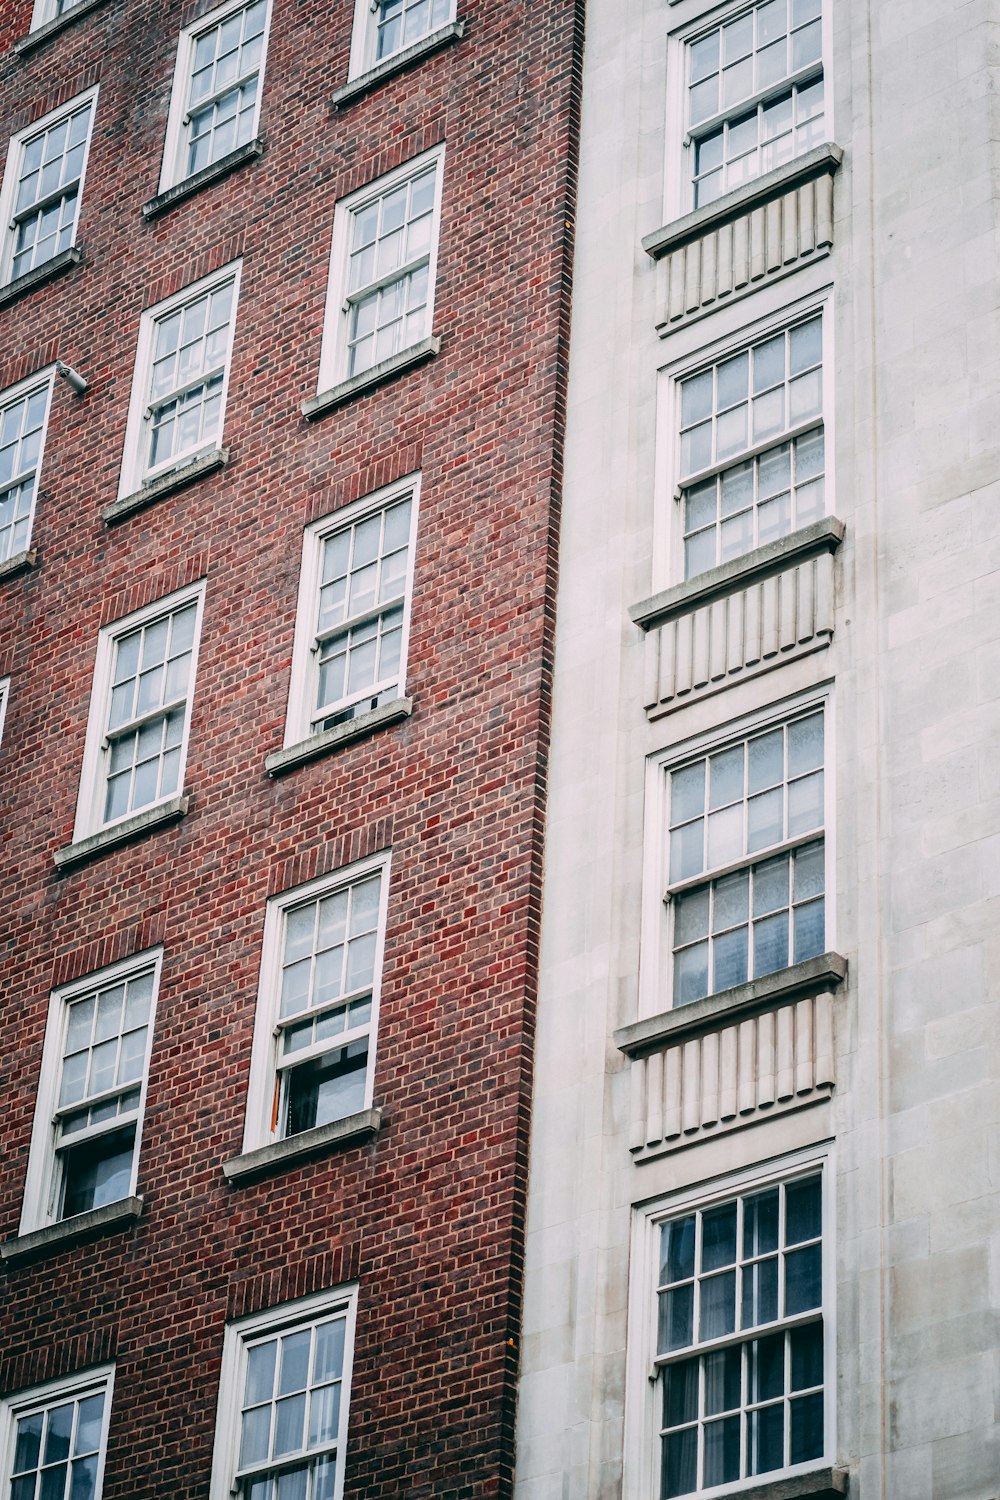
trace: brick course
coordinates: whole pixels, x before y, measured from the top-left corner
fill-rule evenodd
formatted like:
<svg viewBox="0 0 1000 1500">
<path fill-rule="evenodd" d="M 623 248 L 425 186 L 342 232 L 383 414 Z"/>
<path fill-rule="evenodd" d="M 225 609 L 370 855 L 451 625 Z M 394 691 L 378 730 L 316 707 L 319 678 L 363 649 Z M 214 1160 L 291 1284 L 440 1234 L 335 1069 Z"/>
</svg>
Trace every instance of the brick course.
<svg viewBox="0 0 1000 1500">
<path fill-rule="evenodd" d="M 0 584 L 0 673 L 13 679 L 0 758 L 0 972 L 5 1158 L 0 1178 L 0 1236 L 17 1233 L 49 990 L 156 942 L 165 949 L 139 1170 L 146 1211 L 137 1225 L 5 1273 L 0 1395 L 113 1356 L 117 1368 L 104 1497 L 207 1494 L 224 1320 L 357 1277 L 361 1284 L 345 1494 L 349 1497 L 502 1497 L 510 1493 L 558 506 L 582 4 L 461 0 L 465 38 L 337 113 L 328 98 L 346 76 L 354 3 L 274 0 L 261 122 L 265 154 L 146 224 L 140 206 L 157 191 L 178 30 L 200 11 L 182 5 L 103 5 L 21 60 L 8 49 L 29 28 L 30 3 L 0 4 L 0 131 L 9 134 L 97 81 L 100 91 L 78 235 L 82 264 L 0 311 L 0 390 L 60 356 L 92 382 L 82 400 L 56 382 L 33 532 L 39 567 Z M 266 897 L 388 846 L 394 851 L 374 1091 L 385 1118 L 379 1136 L 233 1189 L 220 1168 L 241 1146 Z M 413 717 L 272 782 L 263 761 L 283 740 L 303 525 L 418 467 L 423 475 L 407 680 Z M 59 877 L 52 854 L 72 837 L 98 629 L 201 576 L 207 591 L 185 783 L 191 802 L 186 818 Z M 442 140 L 447 142 L 434 326 L 440 355 L 310 425 L 298 408 L 316 389 L 335 200 Z M 240 255 L 243 272 L 224 437 L 231 463 L 109 529 L 99 513 L 116 495 L 141 311 Z"/>
</svg>

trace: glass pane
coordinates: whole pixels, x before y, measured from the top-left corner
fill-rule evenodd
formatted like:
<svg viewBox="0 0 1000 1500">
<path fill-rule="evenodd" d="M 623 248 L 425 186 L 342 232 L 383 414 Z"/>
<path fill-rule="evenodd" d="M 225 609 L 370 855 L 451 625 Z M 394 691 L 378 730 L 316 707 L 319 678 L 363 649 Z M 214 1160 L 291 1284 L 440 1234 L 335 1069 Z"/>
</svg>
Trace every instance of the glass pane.
<svg viewBox="0 0 1000 1500">
<path fill-rule="evenodd" d="M 674 946 L 679 947 L 707 936 L 709 917 L 709 893 L 707 887 L 676 898 L 674 906 Z"/>
<path fill-rule="evenodd" d="M 269 1447 L 271 1407 L 268 1405 L 244 1412 L 239 1462 L 242 1468 L 261 1462 L 269 1456 Z"/>
<path fill-rule="evenodd" d="M 693 1285 L 689 1283 L 659 1295 L 659 1322 L 658 1353 L 666 1353 L 689 1346 L 693 1340 Z"/>
<path fill-rule="evenodd" d="M 310 1399 L 308 1442 L 311 1447 L 336 1440 L 339 1422 L 341 1386 L 339 1382 L 312 1391 Z"/>
<path fill-rule="evenodd" d="M 790 1334 L 791 1366 L 790 1390 L 806 1390 L 823 1384 L 823 1329 L 821 1323 L 815 1323 L 806 1327 L 793 1329 Z"/>
<path fill-rule="evenodd" d="M 704 1467 L 703 1482 L 706 1487 L 713 1486 L 740 1479 L 740 1416 L 733 1416 L 721 1421 L 706 1423 L 704 1431 Z"/>
<path fill-rule="evenodd" d="M 822 1298 L 821 1245 L 814 1244 L 801 1249 L 789 1251 L 785 1258 L 785 1315 L 789 1316 L 820 1307 Z"/>
<path fill-rule="evenodd" d="M 336 1486 L 336 1456 L 332 1455 L 324 1458 L 314 1465 L 312 1471 L 312 1492 L 310 1500 L 335 1500 Z"/>
<path fill-rule="evenodd" d="M 269 1401 L 274 1393 L 274 1379 L 276 1360 L 277 1340 L 270 1340 L 265 1343 L 251 1347 L 248 1352 L 244 1405 L 255 1405 L 261 1402 Z"/>
<path fill-rule="evenodd" d="M 103 1393 L 83 1399 L 78 1406 L 77 1429 L 73 1451 L 77 1455 L 95 1451 L 99 1448 L 104 1402 Z"/>
<path fill-rule="evenodd" d="M 277 1477 L 275 1500 L 307 1500 L 308 1480 L 309 1470 L 304 1468 L 282 1472 Z"/>
<path fill-rule="evenodd" d="M 708 942 L 683 950 L 675 955 L 674 976 L 674 1004 L 686 1004 L 708 995 Z"/>
<path fill-rule="evenodd" d="M 659 1277 L 661 1285 L 687 1279 L 694 1275 L 695 1235 L 695 1217 L 691 1215 L 662 1225 L 660 1237 L 660 1268 Z"/>
<path fill-rule="evenodd" d="M 784 813 L 782 788 L 777 788 L 749 798 L 747 815 L 747 851 L 753 852 L 781 842 L 784 829 Z M 805 824 L 804 827 L 812 827 L 816 824 Z"/>
<path fill-rule="evenodd" d="M 782 1402 L 750 1413 L 748 1423 L 748 1469 L 751 1474 L 767 1473 L 784 1466 L 784 1431 Z"/>
<path fill-rule="evenodd" d="M 305 1389 L 308 1384 L 309 1362 L 311 1347 L 311 1330 L 305 1330 L 285 1337 L 281 1341 L 281 1354 L 279 1379 L 277 1394 L 284 1395 Z"/>
<path fill-rule="evenodd" d="M 790 1183 L 786 1189 L 786 1244 L 794 1244 L 817 1238 L 821 1235 L 822 1220 L 821 1177 L 815 1176 Z"/>
<path fill-rule="evenodd" d="M 712 986 L 713 992 L 723 990 L 745 982 L 748 976 L 748 929 L 743 927 L 715 939 L 713 947 L 713 973 Z"/>
<path fill-rule="evenodd" d="M 697 1427 L 691 1427 L 665 1437 L 662 1442 L 661 1500 L 668 1500 L 691 1493 L 697 1488 Z"/>
<path fill-rule="evenodd" d="M 765 975 L 786 967 L 789 963 L 788 940 L 788 916 L 786 912 L 779 915 L 765 918 L 754 924 L 754 976 Z"/>
<path fill-rule="evenodd" d="M 817 1393 L 793 1400 L 790 1404 L 791 1432 L 789 1462 L 795 1464 L 820 1457 L 824 1450 L 823 1393 Z"/>
<path fill-rule="evenodd" d="M 746 448 L 748 444 L 747 409 L 746 405 L 740 405 L 720 415 L 717 422 L 716 445 L 716 457 L 721 460 Z"/>
<path fill-rule="evenodd" d="M 775 1321 L 778 1316 L 778 1262 L 777 1255 L 744 1267 L 741 1315 L 741 1327 L 748 1328 Z"/>
<path fill-rule="evenodd" d="M 823 713 L 816 713 L 806 718 L 794 721 L 788 727 L 788 773 L 790 777 L 796 777 L 813 770 L 822 768 L 824 757 L 824 734 Z"/>
<path fill-rule="evenodd" d="M 279 1401 L 275 1404 L 275 1429 L 272 1454 L 279 1456 L 300 1450 L 304 1444 L 306 1398 L 304 1394 L 298 1394 Z"/>
<path fill-rule="evenodd" d="M 18 1420 L 13 1472 L 17 1473 L 36 1468 L 39 1460 L 41 1439 L 44 1417 L 44 1413 L 36 1412 Z"/>
<path fill-rule="evenodd" d="M 785 1334 L 779 1332 L 752 1342 L 749 1346 L 748 1378 L 749 1382 L 749 1400 L 754 1403 L 775 1399 L 783 1394 L 785 1387 Z"/>
<path fill-rule="evenodd" d="M 674 772 L 671 777 L 671 824 L 677 824 L 697 816 L 704 810 L 705 798 L 705 767 L 703 762 L 699 762 L 694 765 Z"/>
<path fill-rule="evenodd" d="M 778 1246 L 779 1200 L 779 1190 L 775 1188 L 744 1199 L 744 1232 L 743 1257 L 748 1258 L 775 1251 Z"/>
<path fill-rule="evenodd" d="M 713 888 L 713 913 L 712 926 L 714 932 L 720 932 L 738 925 L 746 920 L 748 913 L 749 874 L 744 869 L 715 881 Z"/>
<path fill-rule="evenodd" d="M 759 494 L 762 499 L 787 491 L 791 482 L 790 445 L 784 444 L 762 455 L 759 461 Z"/>
<path fill-rule="evenodd" d="M 825 902 L 821 899 L 805 906 L 798 907 L 794 914 L 794 938 L 793 961 L 799 962 L 822 953 L 825 945 Z"/>
<path fill-rule="evenodd" d="M 698 82 L 717 72 L 720 64 L 720 32 L 716 30 L 707 36 L 692 43 L 689 49 L 690 67 L 690 79 L 692 83 Z"/>
<path fill-rule="evenodd" d="M 709 807 L 714 810 L 742 799 L 744 788 L 744 747 L 740 745 L 733 749 L 711 756 L 709 762 Z"/>
<path fill-rule="evenodd" d="M 699 1339 L 705 1341 L 733 1332 L 736 1324 L 736 1275 L 734 1270 L 700 1281 L 700 1294 Z"/>
<path fill-rule="evenodd" d="M 790 784 L 788 790 L 788 836 L 792 837 L 822 827 L 824 784 L 823 774 L 821 770 Z"/>
<path fill-rule="evenodd" d="M 342 1374 L 345 1336 L 345 1323 L 342 1318 L 319 1325 L 315 1333 L 314 1367 L 313 1378 L 314 1382 L 321 1383 L 338 1377 Z"/>
<path fill-rule="evenodd" d="M 739 1409 L 741 1402 L 741 1382 L 742 1350 L 737 1347 L 712 1353 L 704 1356 L 705 1386 L 705 1413 L 710 1416 Z"/>
<path fill-rule="evenodd" d="M 708 867 L 715 868 L 728 864 L 741 857 L 744 852 L 744 821 L 743 806 L 741 802 L 735 806 L 710 814 L 708 821 Z"/>
<path fill-rule="evenodd" d="M 62 1462 L 55 1467 L 43 1470 L 40 1477 L 40 1484 L 38 1494 L 38 1500 L 65 1500 L 66 1483 L 68 1474 L 68 1464 Z"/>
<path fill-rule="evenodd" d="M 682 434 L 680 467 L 682 476 L 691 475 L 709 466 L 713 462 L 712 443 L 712 429 L 710 421 L 692 428 Z"/>
<path fill-rule="evenodd" d="M 753 353 L 753 389 L 755 394 L 759 394 L 783 382 L 785 374 L 785 335 L 781 334 L 755 346 Z"/>
<path fill-rule="evenodd" d="M 96 1453 L 89 1456 L 75 1460 L 71 1467 L 69 1500 L 92 1500 L 96 1492 L 98 1457 Z"/>
<path fill-rule="evenodd" d="M 723 517 L 730 516 L 746 510 L 753 505 L 754 495 L 753 462 L 747 462 L 726 471 L 721 477 L 721 513 Z"/>
<path fill-rule="evenodd" d="M 665 1426 L 673 1427 L 698 1420 L 699 1362 L 697 1357 L 667 1367 L 664 1372 L 663 1421 Z"/>
<path fill-rule="evenodd" d="M 825 888 L 825 850 L 822 841 L 804 846 L 796 851 L 794 857 L 794 879 L 793 892 L 795 901 L 803 901 L 823 893 Z"/>
<path fill-rule="evenodd" d="M 749 384 L 749 354 L 744 352 L 719 364 L 717 372 L 717 407 L 720 411 L 746 401 Z"/>
<path fill-rule="evenodd" d="M 736 1257 L 737 1204 L 733 1203 L 705 1213 L 702 1220 L 702 1270 L 711 1270 L 734 1264 Z"/>
<path fill-rule="evenodd" d="M 70 1402 L 50 1409 L 48 1413 L 43 1458 L 43 1463 L 49 1464 L 61 1461 L 69 1456 L 74 1413 L 74 1403 Z"/>
<path fill-rule="evenodd" d="M 711 370 L 683 381 L 681 388 L 681 428 L 688 428 L 705 421 L 711 416 L 712 408 L 713 376 Z"/>
<path fill-rule="evenodd" d="M 751 793 L 782 783 L 784 767 L 783 742 L 783 732 L 779 729 L 751 739 L 749 743 L 749 755 L 748 788 Z"/>
<path fill-rule="evenodd" d="M 783 855 L 771 860 L 763 862 L 754 867 L 753 906 L 753 915 L 760 916 L 779 910 L 788 905 L 788 874 L 789 864 L 787 855 Z"/>
<path fill-rule="evenodd" d="M 670 880 L 675 881 L 687 879 L 700 873 L 705 867 L 704 838 L 704 822 L 701 818 L 673 830 L 670 836 Z"/>
<path fill-rule="evenodd" d="M 131 1182 L 135 1128 L 131 1127 L 80 1144 L 63 1153 L 63 1194 L 62 1217 L 66 1218 L 119 1200 L 128 1194 Z"/>
</svg>

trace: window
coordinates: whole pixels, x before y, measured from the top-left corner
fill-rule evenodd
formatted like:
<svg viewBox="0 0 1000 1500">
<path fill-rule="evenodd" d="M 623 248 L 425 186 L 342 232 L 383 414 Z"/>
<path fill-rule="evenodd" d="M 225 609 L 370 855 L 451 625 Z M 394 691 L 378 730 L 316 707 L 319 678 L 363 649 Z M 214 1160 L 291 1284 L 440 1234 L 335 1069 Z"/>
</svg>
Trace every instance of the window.
<svg viewBox="0 0 1000 1500">
<path fill-rule="evenodd" d="M 76 834 L 78 839 L 179 794 L 182 789 L 204 590 L 198 583 L 100 632 Z"/>
<path fill-rule="evenodd" d="M 352 73 L 356 74 L 408 48 L 455 19 L 455 0 L 358 0 Z"/>
<path fill-rule="evenodd" d="M 0 743 L 2 740 L 5 718 L 10 688 L 10 678 L 0 679 Z"/>
<path fill-rule="evenodd" d="M 143 484 L 218 446 L 221 439 L 228 385 L 240 272 L 238 264 L 191 287 L 144 313 L 142 318 L 119 494 L 124 497 Z"/>
<path fill-rule="evenodd" d="M 321 384 L 355 376 L 422 341 L 430 334 L 441 193 L 443 148 L 438 148 L 336 205 L 330 291 L 321 361 Z"/>
<path fill-rule="evenodd" d="M 823 314 L 814 314 L 680 380 L 680 477 L 685 578 L 689 578 L 777 539 L 825 515 L 825 451 L 823 417 Z"/>
<path fill-rule="evenodd" d="M 234 1323 L 226 1328 L 210 1500 L 225 1500 L 236 1494 L 247 1500 L 340 1500 L 343 1490 L 357 1287 L 351 1286 L 307 1298 Z"/>
<path fill-rule="evenodd" d="M 161 955 L 157 950 L 115 966 L 58 991 L 51 998 L 26 1187 L 22 1233 L 131 1197 L 135 1190 L 139 1145 Z"/>
<path fill-rule="evenodd" d="M 50 373 L 40 378 L 36 376 L 4 392 L 0 399 L 0 565 L 27 550 L 29 546 L 52 387 L 52 377 Z"/>
<path fill-rule="evenodd" d="M 651 1413 L 654 1484 L 649 1491 L 666 1500 L 692 1494 L 714 1494 L 719 1487 L 758 1477 L 797 1472 L 821 1462 L 829 1447 L 826 1435 L 832 1424 L 824 1392 L 831 1388 L 824 1311 L 824 1187 L 822 1163 L 813 1162 L 777 1179 L 760 1174 L 740 1192 L 730 1189 L 671 1210 L 650 1213 L 644 1223 L 655 1294 L 655 1342 Z"/>
<path fill-rule="evenodd" d="M 821 0 L 764 0 L 687 41 L 687 124 L 695 207 L 707 204 L 729 190 L 780 165 L 822 143 L 825 133 Z"/>
<path fill-rule="evenodd" d="M 672 918 L 673 1004 L 686 1003 L 821 954 L 825 944 L 824 751 L 824 711 L 816 707 L 673 768 L 669 775 L 669 885 L 667 897 Z"/>
<path fill-rule="evenodd" d="M 371 1106 L 379 990 L 387 904 L 388 856 L 383 855 L 273 899 L 267 909 L 245 1145 L 248 1150 L 348 1117 Z"/>
<path fill-rule="evenodd" d="M 255 137 L 260 116 L 261 88 L 270 16 L 269 0 L 254 0 L 250 5 L 225 6 L 181 33 L 168 124 L 160 186 L 161 192 L 210 166 Z"/>
<path fill-rule="evenodd" d="M 286 743 L 291 743 L 359 716 L 402 695 L 407 640 L 419 479 L 414 477 L 335 516 L 309 526 L 305 531 L 297 633 Z"/>
<path fill-rule="evenodd" d="M 2 271 L 3 283 L 11 282 L 44 264 L 76 242 L 78 218 L 97 96 L 96 88 L 38 121 L 11 140 L 0 208 L 6 229 Z"/>
<path fill-rule="evenodd" d="M 3 1457 L 3 1478 L 9 1482 L 8 1500 L 100 1500 L 111 1400 L 113 1370 L 106 1366 L 78 1376 L 5 1398 L 0 1405 L 0 1435 Z"/>
</svg>

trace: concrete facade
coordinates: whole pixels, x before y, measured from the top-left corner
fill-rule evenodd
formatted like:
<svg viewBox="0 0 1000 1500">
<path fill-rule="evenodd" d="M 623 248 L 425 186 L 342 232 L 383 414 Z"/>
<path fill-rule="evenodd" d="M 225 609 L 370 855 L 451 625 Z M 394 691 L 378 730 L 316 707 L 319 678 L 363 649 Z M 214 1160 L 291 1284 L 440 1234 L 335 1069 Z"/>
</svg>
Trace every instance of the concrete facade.
<svg viewBox="0 0 1000 1500">
<path fill-rule="evenodd" d="M 1000 372 L 998 16 L 987 0 L 947 6 L 899 0 L 828 0 L 823 13 L 827 150 L 693 213 L 677 197 L 683 38 L 706 18 L 727 19 L 740 10 L 688 0 L 590 0 L 588 17 L 531 1161 L 516 1494 L 520 1500 L 653 1500 L 657 1495 L 645 1335 L 656 1305 L 642 1246 L 648 1215 L 765 1166 L 824 1156 L 829 1193 L 824 1233 L 830 1283 L 826 1448 L 787 1480 L 750 1477 L 710 1492 L 820 1495 L 845 1484 L 859 1500 L 990 1500 L 1000 1492 L 1000 688 Z M 730 990 L 716 1003 L 671 1008 L 660 855 L 666 832 L 662 766 L 763 713 L 826 699 L 827 952 L 846 960 L 846 980 L 809 978 L 791 1001 Z M 676 370 L 822 304 L 828 515 L 843 523 L 842 541 L 680 588 L 675 510 Z M 794 1004 L 809 1008 L 808 1032 L 790 1013 Z"/>
</svg>

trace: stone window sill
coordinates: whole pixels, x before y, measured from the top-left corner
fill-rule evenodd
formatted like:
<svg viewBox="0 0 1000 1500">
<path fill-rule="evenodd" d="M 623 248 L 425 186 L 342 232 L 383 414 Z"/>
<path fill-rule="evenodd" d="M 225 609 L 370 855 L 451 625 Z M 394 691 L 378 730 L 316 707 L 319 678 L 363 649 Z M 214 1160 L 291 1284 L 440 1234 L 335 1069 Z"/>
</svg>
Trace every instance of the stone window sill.
<svg viewBox="0 0 1000 1500">
<path fill-rule="evenodd" d="M 110 1231 L 129 1227 L 137 1221 L 143 1212 L 144 1202 L 142 1196 L 132 1196 L 0 1243 L 0 1258 L 8 1264 L 15 1265 L 53 1253 Z"/>
<path fill-rule="evenodd" d="M 407 70 L 421 61 L 461 38 L 465 29 L 465 21 L 458 20 L 438 29 L 419 41 L 386 59 L 335 90 L 331 101 L 335 109 L 339 109 L 379 86 L 383 81 Z"/>
<path fill-rule="evenodd" d="M 56 278 L 76 266 L 82 260 L 82 249 L 78 246 L 72 246 L 32 270 L 10 282 L 0 288 L 0 307 L 6 306 Z"/>
<path fill-rule="evenodd" d="M 404 719 L 412 713 L 413 702 L 411 698 L 399 698 L 344 723 L 319 733 L 268 756 L 265 761 L 265 769 L 270 777 L 278 776 L 327 754 L 346 744 L 362 739 L 386 726 Z"/>
<path fill-rule="evenodd" d="M 63 14 L 54 18 L 16 40 L 13 44 L 13 51 L 23 57 L 48 42 L 51 38 L 64 30 L 106 2 L 106 0 L 78 0 L 77 4 Z"/>
<path fill-rule="evenodd" d="M 634 623 L 647 631 L 743 588 L 819 553 L 837 551 L 845 534 L 845 524 L 837 518 L 830 516 L 664 591 L 630 608 L 629 614 Z"/>
<path fill-rule="evenodd" d="M 837 953 L 829 952 L 778 971 L 618 1029 L 614 1034 L 615 1045 L 628 1056 L 636 1056 L 667 1041 L 672 1043 L 705 1033 L 778 1003 L 839 987 L 847 976 L 847 960 Z"/>
<path fill-rule="evenodd" d="M 835 1467 L 825 1467 L 806 1474 L 795 1475 L 764 1482 L 751 1487 L 719 1492 L 719 1500 L 758 1500 L 840 1500 L 848 1491 L 848 1471 Z"/>
<path fill-rule="evenodd" d="M 185 796 L 177 796 L 100 831 L 96 834 L 63 847 L 55 852 L 54 861 L 58 870 L 64 873 L 111 849 L 132 841 L 156 829 L 178 821 L 188 811 L 189 799 Z"/>
<path fill-rule="evenodd" d="M 796 187 L 821 176 L 836 173 L 843 159 L 843 149 L 833 143 L 825 143 L 798 158 L 726 193 L 718 199 L 679 218 L 643 238 L 642 247 L 654 260 L 761 206 Z"/>
<path fill-rule="evenodd" d="M 255 160 L 262 155 L 266 144 L 264 137 L 257 137 L 232 151 L 198 172 L 159 193 L 143 205 L 142 214 L 147 221 L 159 216 L 208 185 L 229 175 L 247 162 Z"/>
<path fill-rule="evenodd" d="M 0 580 L 16 576 L 37 566 L 38 557 L 36 549 L 29 549 L 13 555 L 0 564 Z"/>
<path fill-rule="evenodd" d="M 314 420 L 360 395 L 394 378 L 401 373 L 434 357 L 440 352 L 440 339 L 432 336 L 390 358 L 302 403 L 301 408 L 303 415 L 309 420 Z"/>
<path fill-rule="evenodd" d="M 223 1171 L 228 1181 L 236 1185 L 280 1170 L 286 1166 L 329 1151 L 356 1144 L 376 1134 L 381 1125 L 382 1113 L 380 1109 L 368 1109 L 233 1158 L 223 1163 Z"/>
<path fill-rule="evenodd" d="M 142 485 L 139 490 L 121 497 L 102 509 L 102 517 L 106 525 L 112 525 L 168 495 L 187 487 L 205 475 L 226 466 L 229 459 L 229 450 L 215 448 L 178 467 Z"/>
</svg>

